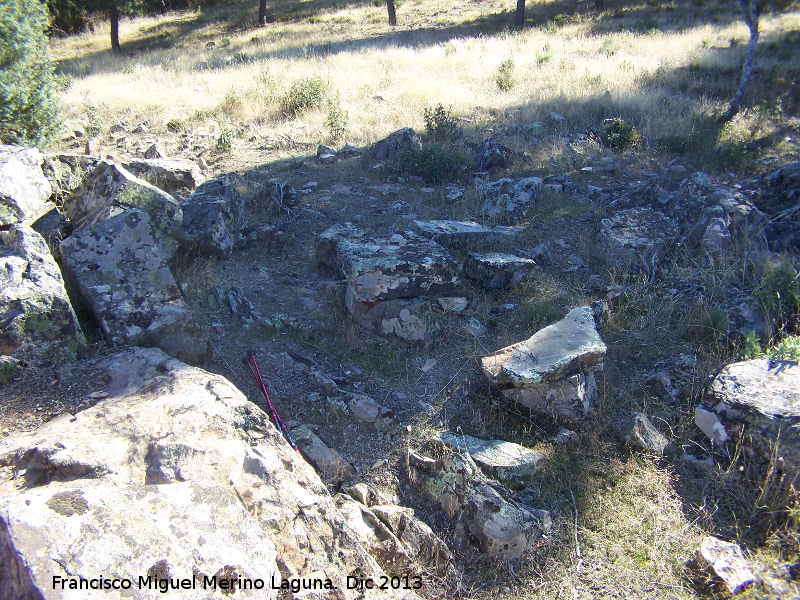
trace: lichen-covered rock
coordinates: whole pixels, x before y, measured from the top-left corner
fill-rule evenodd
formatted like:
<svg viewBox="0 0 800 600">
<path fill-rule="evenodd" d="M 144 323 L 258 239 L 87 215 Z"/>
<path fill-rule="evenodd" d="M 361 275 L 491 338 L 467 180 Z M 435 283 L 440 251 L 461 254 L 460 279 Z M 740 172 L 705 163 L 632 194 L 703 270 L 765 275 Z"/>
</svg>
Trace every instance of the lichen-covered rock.
<svg viewBox="0 0 800 600">
<path fill-rule="evenodd" d="M 481 286 L 491 289 L 498 289 L 518 285 L 531 271 L 536 263 L 532 260 L 504 253 L 470 253 L 464 263 L 463 270 L 468 277 L 478 282 Z"/>
<path fill-rule="evenodd" d="M 546 459 L 542 454 L 517 444 L 501 440 L 485 440 L 465 435 L 454 435 L 446 432 L 440 434 L 439 438 L 443 444 L 453 450 L 467 452 L 486 475 L 504 482 L 514 483 L 528 479 L 545 465 Z"/>
<path fill-rule="evenodd" d="M 478 467 L 468 454 L 455 453 L 447 455 L 438 460 L 419 455 L 412 452 L 409 456 L 409 476 L 424 497 L 438 504 L 449 518 L 459 514 L 465 500 L 472 490 L 473 482 L 478 474 Z"/>
<path fill-rule="evenodd" d="M 168 265 L 171 253 L 168 241 L 151 223 L 147 213 L 137 209 L 132 210 L 77 231 L 61 244 L 61 253 L 65 267 L 80 296 L 95 316 L 105 337 L 115 345 L 137 344 L 158 346 L 178 358 L 194 364 L 202 364 L 211 358 L 211 346 L 199 330 Z"/>
<path fill-rule="evenodd" d="M 602 219 L 598 241 L 604 252 L 605 258 L 610 264 L 620 267 L 652 270 L 654 266 L 670 252 L 677 238 L 677 230 L 672 221 L 660 212 L 647 208 L 632 208 L 622 210 L 607 218 Z"/>
<path fill-rule="evenodd" d="M 481 359 L 482 370 L 492 384 L 500 388 L 505 396 L 529 408 L 555 416 L 571 419 L 584 417 L 590 413 L 597 395 L 594 372 L 601 369 L 606 348 L 597 331 L 592 308 L 585 306 L 572 309 L 564 319 L 537 332 L 529 339 L 507 347 Z"/>
<path fill-rule="evenodd" d="M 42 172 L 43 157 L 36 148 L 0 145 L 0 227 L 20 222 L 29 225 L 53 207 L 48 202 L 53 190 Z"/>
<path fill-rule="evenodd" d="M 183 218 L 181 231 L 179 237 L 181 241 L 191 243 L 193 247 L 205 253 L 229 255 L 246 224 L 245 200 L 239 193 L 225 178 L 204 183 L 182 203 Z"/>
<path fill-rule="evenodd" d="M 81 577 L 137 571 L 137 576 L 152 572 L 191 580 L 195 567 L 210 577 L 229 564 L 235 572 L 265 578 L 277 568 L 283 578 L 330 578 L 337 590 L 313 592 L 322 598 L 352 600 L 362 597 L 362 591 L 347 588 L 346 577 L 354 572 L 378 581 L 383 572 L 345 521 L 312 467 L 284 440 L 267 415 L 224 378 L 184 364 L 155 349 L 133 348 L 98 362 L 97 367 L 108 382 L 108 398 L 85 411 L 55 419 L 36 432 L 0 439 L 0 466 L 12 468 L 0 470 L 0 571 L 19 575 L 0 579 L 0 589 L 10 581 L 23 581 L 23 594 L 0 593 L 0 597 L 75 598 L 54 593 L 48 573 Z M 13 533 L 24 531 L 17 514 L 30 522 L 35 514 L 47 515 L 36 527 L 52 524 L 46 535 L 24 538 Z M 371 590 L 367 598 L 418 598 L 413 592 Z M 72 539 L 75 553 L 59 551 Z M 162 596 L 137 591 L 137 597 L 154 598 Z M 237 596 L 252 597 L 237 589 Z"/>
<path fill-rule="evenodd" d="M 797 427 L 797 422 L 800 417 L 800 367 L 795 363 L 776 361 L 765 358 L 734 363 L 723 368 L 706 391 L 703 402 L 695 411 L 695 423 L 718 447 L 740 442 L 747 446 L 759 461 L 766 464 L 776 460 L 774 467 L 792 477 L 800 472 L 800 432 Z"/>
<path fill-rule="evenodd" d="M 43 360 L 73 358 L 79 346 L 86 342 L 67 294 L 61 272 L 43 238 L 28 226 L 19 223 L 0 230 L 0 337 L 0 354 L 7 355 L 19 352 Z"/>
<path fill-rule="evenodd" d="M 95 168 L 85 176 L 80 186 L 64 199 L 64 210 L 76 230 L 90 226 L 134 208 L 140 209 L 148 214 L 154 227 L 169 235 L 174 234 L 181 221 L 181 206 L 171 195 L 136 177 L 122 167 L 110 161 L 99 161 Z"/>
<path fill-rule="evenodd" d="M 542 189 L 543 179 L 536 177 L 530 177 L 517 180 L 504 178 L 488 184 L 485 189 L 485 200 L 482 204 L 480 211 L 490 219 L 504 223 L 515 224 L 521 219 L 528 215 Z"/>
<path fill-rule="evenodd" d="M 669 442 L 667 438 L 657 430 L 649 419 L 645 414 L 639 412 L 635 412 L 615 423 L 615 429 L 625 442 L 634 448 L 651 452 L 661 456 L 669 446 Z"/>
<path fill-rule="evenodd" d="M 412 128 L 404 128 L 393 133 L 382 140 L 377 142 L 372 146 L 371 153 L 372 158 L 376 160 L 392 160 L 397 158 L 400 153 L 422 148 L 421 140 Z"/>
<path fill-rule="evenodd" d="M 712 536 L 705 536 L 702 541 L 700 547 L 695 553 L 692 566 L 703 569 L 723 582 L 731 595 L 736 595 L 756 582 L 757 578 L 750 563 L 744 556 L 738 544 L 724 541 Z"/>
<path fill-rule="evenodd" d="M 193 191 L 207 179 L 195 162 L 178 159 L 152 158 L 153 159 L 133 160 L 125 163 L 125 168 L 138 177 L 171 194 L 185 190 Z"/>
<path fill-rule="evenodd" d="M 409 226 L 414 232 L 438 243 L 447 248 L 468 249 L 479 243 L 487 242 L 498 237 L 509 237 L 521 232 L 523 227 L 516 227 L 498 226 L 490 228 L 473 221 L 431 220 L 412 220 Z"/>
</svg>

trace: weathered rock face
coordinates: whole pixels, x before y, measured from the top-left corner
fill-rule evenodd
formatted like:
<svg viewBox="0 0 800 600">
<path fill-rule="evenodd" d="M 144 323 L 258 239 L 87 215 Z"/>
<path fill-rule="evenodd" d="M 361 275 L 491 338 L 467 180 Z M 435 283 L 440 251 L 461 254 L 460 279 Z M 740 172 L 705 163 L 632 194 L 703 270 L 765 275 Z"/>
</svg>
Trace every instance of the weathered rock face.
<svg viewBox="0 0 800 600">
<path fill-rule="evenodd" d="M 171 194 L 184 190 L 193 191 L 207 179 L 195 162 L 177 159 L 154 158 L 154 159 L 135 160 L 125 163 L 125 168 L 138 177 Z"/>
<path fill-rule="evenodd" d="M 19 351 L 44 360 L 74 357 L 76 350 L 85 340 L 66 292 L 60 269 L 52 257 L 44 239 L 28 226 L 18 223 L 0 231 L 0 338 L 0 354 L 9 355 Z"/>
<path fill-rule="evenodd" d="M 453 450 L 467 452 L 486 475 L 502 482 L 517 482 L 527 480 L 537 471 L 543 467 L 546 461 L 544 455 L 517 444 L 501 440 L 484 440 L 465 435 L 455 435 L 448 433 L 443 433 L 439 436 L 442 443 Z"/>
<path fill-rule="evenodd" d="M 482 359 L 482 369 L 493 385 L 503 388 L 503 394 L 517 402 L 534 410 L 569 419 L 579 418 L 590 413 L 597 395 L 594 372 L 601 369 L 606 347 L 597 332 L 592 309 L 587 306 L 573 309 L 564 319 L 539 331 L 527 340 L 502 349 Z"/>
<path fill-rule="evenodd" d="M 414 220 L 410 224 L 410 228 L 416 233 L 438 243 L 447 248 L 468 249 L 479 243 L 485 242 L 500 236 L 513 236 L 521 231 L 523 227 L 514 227 L 498 226 L 490 228 L 473 221 L 432 220 L 428 221 Z"/>
<path fill-rule="evenodd" d="M 44 162 L 42 166 L 42 170 L 52 189 L 54 199 L 62 200 L 80 187 L 84 178 L 98 166 L 100 160 L 94 157 L 83 155 L 49 154 L 44 156 Z"/>
<path fill-rule="evenodd" d="M 518 285 L 531 271 L 536 264 L 533 260 L 503 253 L 470 253 L 463 266 L 464 273 L 470 278 L 478 282 L 485 288 L 496 289 Z"/>
<path fill-rule="evenodd" d="M 758 359 L 730 364 L 719 373 L 706 392 L 703 402 L 695 411 L 695 424 L 718 446 L 724 446 L 730 439 L 732 443 L 740 441 L 752 449 L 760 460 L 766 463 L 773 457 L 777 459 L 776 467 L 791 476 L 800 472 L 800 436 L 796 424 L 800 415 L 800 367 L 795 363 L 773 362 L 769 359 Z"/>
<path fill-rule="evenodd" d="M 83 301 L 89 306 L 106 338 L 114 344 L 134 344 L 157 345 L 170 354 L 194 364 L 202 364 L 211 357 L 211 348 L 194 323 L 193 315 L 185 303 L 168 265 L 171 253 L 164 236 L 153 227 L 147 214 L 139 209 L 133 209 L 76 232 L 61 244 L 63 262 Z"/>
<path fill-rule="evenodd" d="M 352 465 L 341 456 L 337 451 L 330 448 L 306 426 L 302 425 L 293 429 L 291 435 L 301 450 L 306 460 L 316 468 L 322 479 L 328 483 L 337 484 L 350 479 L 356 474 Z"/>
<path fill-rule="evenodd" d="M 21 222 L 28 225 L 47 212 L 52 206 L 48 201 L 52 192 L 52 188 L 42 172 L 43 157 L 37 149 L 14 146 L 0 145 L 0 226 Z"/>
<path fill-rule="evenodd" d="M 317 257 L 320 263 L 327 265 L 343 275 L 347 282 L 346 301 L 348 309 L 362 326 L 384 333 L 395 333 L 410 341 L 419 341 L 425 338 L 427 329 L 422 320 L 414 312 L 415 298 L 424 297 L 431 299 L 453 295 L 457 280 L 457 263 L 443 247 L 411 232 L 395 235 L 388 239 L 367 239 L 363 232 L 349 225 L 335 225 L 318 236 L 316 243 Z"/>
<path fill-rule="evenodd" d="M 724 541 L 712 536 L 705 536 L 702 541 L 700 547 L 693 558 L 691 566 L 706 570 L 713 576 L 722 581 L 731 595 L 736 595 L 757 581 L 751 565 L 744 556 L 741 549 L 737 544 Z"/>
<path fill-rule="evenodd" d="M 95 224 L 133 208 L 141 209 L 148 214 L 154 227 L 167 234 L 174 234 L 181 221 L 181 212 L 180 205 L 171 195 L 136 177 L 121 166 L 109 161 L 100 161 L 93 171 L 86 175 L 80 186 L 64 199 L 64 211 L 76 230 Z"/>
<path fill-rule="evenodd" d="M 490 219 L 503 223 L 514 224 L 527 215 L 532 207 L 542 188 L 543 179 L 536 177 L 530 177 L 517 180 L 504 178 L 488 184 L 485 190 L 486 198 L 481 207 L 481 211 Z"/>
<path fill-rule="evenodd" d="M 635 412 L 618 421 L 614 424 L 614 428 L 624 441 L 634 448 L 651 452 L 662 456 L 669 445 L 669 442 L 666 437 L 657 430 L 649 419 L 645 414 L 639 412 Z"/>
<path fill-rule="evenodd" d="M 420 149 L 422 145 L 419 137 L 412 128 L 404 128 L 393 133 L 384 139 L 376 143 L 372 146 L 371 153 L 372 158 L 376 160 L 389 160 L 396 159 L 401 152 L 410 151 L 416 149 Z"/>
<path fill-rule="evenodd" d="M 605 251 L 606 260 L 611 264 L 626 268 L 642 268 L 649 269 L 669 252 L 677 237 L 677 230 L 672 221 L 658 211 L 646 208 L 632 208 L 619 211 L 610 217 L 602 220 L 598 242 Z"/>
<path fill-rule="evenodd" d="M 183 218 L 180 239 L 191 244 L 198 249 L 206 253 L 228 255 L 232 250 L 240 232 L 246 226 L 246 216 L 244 199 L 235 188 L 223 179 L 206 182 L 182 203 Z"/>
<path fill-rule="evenodd" d="M 513 153 L 508 147 L 489 138 L 481 143 L 477 149 L 474 164 L 475 171 L 484 171 L 507 167 L 511 159 Z"/>
<path fill-rule="evenodd" d="M 16 573 L 0 580 L 0 598 L 75 598 L 52 589 L 52 575 L 92 578 L 102 574 L 191 578 L 194 574 L 263 578 L 269 586 L 270 575 L 278 572 L 285 578 L 330 578 L 338 590 L 319 593 L 321 597 L 355 599 L 361 592 L 347 589 L 345 577 L 354 572 L 377 580 L 382 572 L 344 520 L 315 471 L 284 441 L 265 414 L 224 378 L 178 362 L 156 349 L 134 348 L 125 351 L 98 364 L 107 374 L 109 398 L 80 414 L 55 419 L 35 433 L 0 440 L 0 466 L 12 466 L 17 478 L 0 480 L 0 559 L 3 574 Z M 417 598 L 413 593 L 373 591 L 376 597 Z M 246 598 L 274 597 L 260 592 L 236 590 Z M 138 598 L 158 598 L 160 593 L 135 590 Z"/>
</svg>

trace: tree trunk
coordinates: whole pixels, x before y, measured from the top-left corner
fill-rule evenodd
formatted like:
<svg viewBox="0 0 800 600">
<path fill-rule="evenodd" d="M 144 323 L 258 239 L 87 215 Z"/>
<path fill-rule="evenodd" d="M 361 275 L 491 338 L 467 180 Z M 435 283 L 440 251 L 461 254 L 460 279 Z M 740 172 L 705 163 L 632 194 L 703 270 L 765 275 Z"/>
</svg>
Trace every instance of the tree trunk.
<svg viewBox="0 0 800 600">
<path fill-rule="evenodd" d="M 259 16 L 258 23 L 260 27 L 266 26 L 266 0 L 260 0 L 259 7 Z"/>
<path fill-rule="evenodd" d="M 389 26 L 396 26 L 397 22 L 396 17 L 395 0 L 387 0 L 387 6 L 389 22 Z"/>
<path fill-rule="evenodd" d="M 121 51 L 119 36 L 119 11 L 116 4 L 112 4 L 109 10 L 110 26 L 111 46 L 112 52 L 120 53 Z"/>
<path fill-rule="evenodd" d="M 521 28 L 524 27 L 525 19 L 525 0 L 517 0 L 516 10 L 515 15 L 515 25 Z"/>
<path fill-rule="evenodd" d="M 739 112 L 746 89 L 755 68 L 756 50 L 759 37 L 759 8 L 757 0 L 738 0 L 739 5 L 745 22 L 748 27 L 750 34 L 746 57 L 743 65 L 739 87 L 725 116 L 728 120 L 732 118 Z"/>
</svg>

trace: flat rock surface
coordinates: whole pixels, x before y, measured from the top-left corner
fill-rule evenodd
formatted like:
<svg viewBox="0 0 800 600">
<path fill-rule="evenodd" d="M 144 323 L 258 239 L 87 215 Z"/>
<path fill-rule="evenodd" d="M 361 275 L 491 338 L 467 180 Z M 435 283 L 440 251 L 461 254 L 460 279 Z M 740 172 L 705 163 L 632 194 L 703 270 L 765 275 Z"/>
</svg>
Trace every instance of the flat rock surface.
<svg viewBox="0 0 800 600">
<path fill-rule="evenodd" d="M 596 329 L 592 309 L 586 306 L 572 309 L 564 319 L 537 332 L 531 338 L 500 350 L 489 356 L 482 358 L 481 363 L 484 372 L 494 384 L 500 385 L 509 383 L 515 387 L 522 387 L 543 382 L 553 382 L 580 369 L 594 370 L 599 367 L 607 349 Z"/>
<path fill-rule="evenodd" d="M 412 220 L 409 227 L 415 232 L 448 248 L 470 248 L 477 244 L 490 240 L 498 236 L 512 236 L 521 231 L 523 227 L 487 227 L 474 221 L 436 220 Z"/>
<path fill-rule="evenodd" d="M 707 393 L 707 400 L 714 403 L 723 402 L 731 406 L 747 408 L 770 417 L 787 418 L 800 418 L 800 367 L 795 363 L 773 361 L 765 358 L 734 363 L 724 367 L 714 380 Z"/>
<path fill-rule="evenodd" d="M 465 435 L 455 435 L 445 432 L 440 435 L 441 442 L 452 449 L 468 452 L 475 462 L 488 476 L 495 477 L 502 481 L 528 478 L 543 466 L 546 460 L 542 454 L 514 443 L 501 440 L 485 440 Z"/>
<path fill-rule="evenodd" d="M 533 260 L 505 253 L 470 253 L 463 266 L 464 273 L 470 278 L 478 282 L 486 288 L 495 289 L 517 285 L 527 276 L 536 264 Z"/>
<path fill-rule="evenodd" d="M 712 536 L 707 536 L 702 539 L 701 545 L 696 554 L 696 559 L 699 565 L 709 571 L 715 576 L 723 581 L 730 594 L 736 595 L 757 581 L 751 565 L 745 558 L 738 544 L 724 541 Z"/>
<path fill-rule="evenodd" d="M 677 229 L 671 220 L 660 212 L 647 208 L 631 208 L 619 211 L 601 221 L 600 235 L 600 243 L 605 249 L 607 259 L 613 264 L 623 266 L 631 266 L 652 268 L 652 261 L 662 259 L 677 238 Z"/>
<path fill-rule="evenodd" d="M 133 160 L 126 162 L 125 166 L 131 173 L 165 191 L 172 193 L 183 190 L 192 191 L 202 184 L 206 179 L 196 162 L 178 159 L 154 159 Z"/>
</svg>

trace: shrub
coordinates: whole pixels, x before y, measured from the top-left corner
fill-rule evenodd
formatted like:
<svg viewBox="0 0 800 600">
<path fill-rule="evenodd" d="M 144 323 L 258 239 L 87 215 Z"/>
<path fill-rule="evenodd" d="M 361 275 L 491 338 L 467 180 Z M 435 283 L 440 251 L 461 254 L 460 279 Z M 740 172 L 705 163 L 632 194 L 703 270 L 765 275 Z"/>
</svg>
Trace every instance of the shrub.
<svg viewBox="0 0 800 600">
<path fill-rule="evenodd" d="M 182 133 L 185 131 L 186 127 L 185 123 L 181 119 L 177 118 L 171 118 L 166 124 L 167 130 L 173 133 Z"/>
<path fill-rule="evenodd" d="M 451 116 L 451 109 L 446 110 L 440 102 L 435 108 L 424 108 L 423 115 L 427 133 L 433 140 L 440 141 L 446 141 L 453 137 L 458 128 L 458 123 L 456 119 Z"/>
<path fill-rule="evenodd" d="M 468 171 L 471 163 L 469 157 L 461 148 L 441 143 L 428 143 L 419 148 L 410 150 L 400 153 L 399 160 L 400 168 L 421 177 L 427 182 L 433 184 L 440 184 L 445 182 L 457 180 Z"/>
<path fill-rule="evenodd" d="M 335 141 L 344 138 L 347 132 L 349 113 L 341 108 L 339 93 L 337 92 L 336 96 L 328 101 L 328 113 L 325 124 L 329 131 L 331 139 Z"/>
<path fill-rule="evenodd" d="M 217 151 L 222 152 L 227 152 L 231 150 L 233 144 L 233 140 L 235 136 L 235 130 L 228 128 L 224 128 L 221 132 L 218 138 L 217 143 Z"/>
<path fill-rule="evenodd" d="M 499 67 L 496 77 L 496 82 L 499 89 L 504 92 L 510 91 L 516 83 L 514 73 L 514 62 L 512 59 L 504 60 Z"/>
<path fill-rule="evenodd" d="M 45 5 L 40 2 L 27 2 L 23 0 L 4 0 L 0 5 L 0 142 L 23 145 L 34 145 L 41 148 L 48 146 L 58 135 L 61 124 L 61 105 L 58 99 L 52 64 L 48 56 L 48 40 L 44 30 L 48 27 L 48 17 Z"/>
<path fill-rule="evenodd" d="M 739 349 L 739 353 L 742 359 L 747 360 L 758 358 L 763 353 L 756 333 L 752 330 L 745 331 L 742 343 Z"/>
<path fill-rule="evenodd" d="M 97 107 L 88 103 L 85 107 L 87 116 L 87 123 L 85 128 L 86 134 L 90 137 L 94 137 L 102 133 L 104 128 L 103 124 L 103 120 Z"/>
<path fill-rule="evenodd" d="M 759 285 L 755 292 L 755 296 L 761 304 L 767 316 L 777 324 L 780 329 L 797 323 L 800 318 L 800 273 L 789 262 L 782 262 L 776 265 L 769 266 L 763 274 Z"/>
<path fill-rule="evenodd" d="M 295 118 L 311 109 L 322 107 L 328 92 L 328 85 L 319 75 L 306 78 L 302 78 L 294 82 L 281 100 L 281 112 L 291 118 Z"/>
<path fill-rule="evenodd" d="M 800 336 L 788 336 L 775 346 L 767 351 L 767 356 L 774 361 L 779 361 L 800 362 Z"/>
<path fill-rule="evenodd" d="M 620 118 L 606 120 L 600 136 L 601 142 L 605 146 L 619 151 L 630 148 L 638 148 L 641 144 L 641 138 L 639 134 L 633 126 Z"/>
</svg>

